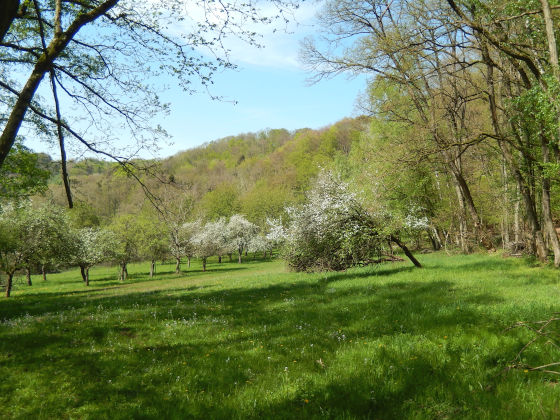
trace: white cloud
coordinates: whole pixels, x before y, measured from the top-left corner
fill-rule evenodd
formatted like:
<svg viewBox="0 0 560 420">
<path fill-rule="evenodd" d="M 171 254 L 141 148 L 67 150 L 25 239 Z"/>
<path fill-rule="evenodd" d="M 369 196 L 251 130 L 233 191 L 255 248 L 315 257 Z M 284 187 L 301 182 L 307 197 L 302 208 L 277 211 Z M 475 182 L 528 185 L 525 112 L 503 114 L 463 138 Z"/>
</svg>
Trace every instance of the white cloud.
<svg viewBox="0 0 560 420">
<path fill-rule="evenodd" d="M 229 18 L 228 26 L 232 31 L 223 40 L 223 45 L 231 62 L 242 67 L 246 65 L 291 70 L 300 70 L 301 66 L 298 61 L 298 54 L 300 42 L 305 36 L 310 34 L 313 28 L 313 21 L 317 12 L 323 6 L 323 0 L 308 0 L 300 3 L 297 9 L 284 11 L 284 16 L 289 19 L 287 23 L 280 17 L 270 24 L 265 24 L 246 19 L 246 13 L 235 12 L 236 7 L 246 12 L 249 4 L 254 4 L 258 10 L 258 15 L 272 17 L 278 15 L 279 10 L 272 0 L 258 0 L 254 1 L 232 0 L 221 2 L 202 0 L 176 0 L 172 3 L 167 0 L 146 0 L 143 4 L 147 10 L 154 10 L 167 11 L 167 16 L 177 22 L 167 30 L 174 35 L 196 34 L 198 30 L 198 24 L 204 22 L 215 25 L 220 29 Z M 249 44 L 235 35 L 235 29 L 231 22 L 239 23 L 243 31 L 257 33 L 256 40 L 262 48 Z M 132 0 L 128 0 L 129 7 L 138 8 L 139 4 Z M 209 49 L 202 47 L 196 47 L 203 54 L 210 54 Z M 212 52 L 217 55 L 223 55 L 214 48 Z M 225 10 L 224 6 L 231 12 L 229 17 Z M 181 20 L 177 19 L 183 9 Z"/>
<path fill-rule="evenodd" d="M 223 41 L 223 46 L 228 52 L 228 56 L 231 62 L 242 67 L 246 65 L 291 70 L 301 69 L 298 59 L 298 53 L 300 40 L 311 32 L 314 18 L 321 2 L 313 1 L 302 4 L 299 8 L 291 12 L 287 16 L 289 20 L 286 24 L 281 18 L 270 24 L 257 23 L 250 21 L 243 22 L 243 31 L 257 33 L 256 40 L 259 46 L 252 45 L 233 34 L 226 36 Z M 173 29 L 174 33 L 191 33 L 199 22 L 207 21 L 219 26 L 224 23 L 226 16 L 223 10 L 214 7 L 204 8 L 197 2 L 185 1 L 185 7 L 186 19 Z M 279 12 L 274 5 L 269 3 L 259 9 L 262 16 L 273 16 Z M 200 47 L 199 51 L 205 54 L 209 52 Z M 237 16 L 233 16 L 234 21 Z"/>
<path fill-rule="evenodd" d="M 241 65 L 246 64 L 256 66 L 293 70 L 301 68 L 298 58 L 300 40 L 310 33 L 317 8 L 317 3 L 313 2 L 312 4 L 305 4 L 295 11 L 293 18 L 288 24 L 281 22 L 263 27 L 255 27 L 254 31 L 263 35 L 258 41 L 264 48 L 258 48 L 254 46 L 248 45 L 239 40 L 232 40 L 228 47 L 231 51 L 231 57 L 233 62 Z"/>
</svg>

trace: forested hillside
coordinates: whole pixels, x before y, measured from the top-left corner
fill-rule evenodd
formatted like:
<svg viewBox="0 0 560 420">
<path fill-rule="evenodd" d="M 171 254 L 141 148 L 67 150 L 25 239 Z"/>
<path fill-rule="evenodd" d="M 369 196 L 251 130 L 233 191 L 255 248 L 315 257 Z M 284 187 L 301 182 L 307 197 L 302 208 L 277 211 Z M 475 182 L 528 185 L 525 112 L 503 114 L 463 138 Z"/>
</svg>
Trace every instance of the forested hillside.
<svg viewBox="0 0 560 420">
<path fill-rule="evenodd" d="M 308 189 L 321 169 L 329 169 L 339 174 L 359 196 L 369 211 L 390 213 L 392 221 L 416 247 L 449 248 L 470 252 L 478 248 L 513 247 L 515 252 L 524 247 L 530 252 L 529 232 L 522 206 L 520 193 L 501 155 L 493 144 L 481 141 L 471 145 L 450 147 L 450 151 L 456 154 L 457 167 L 480 219 L 480 226 L 476 226 L 456 177 L 450 169 L 445 155 L 425 142 L 423 133 L 408 125 L 395 122 L 381 115 L 344 120 L 320 130 L 302 129 L 292 132 L 282 129 L 275 129 L 223 138 L 151 164 L 158 178 L 145 176 L 141 178 L 151 193 L 165 202 L 181 202 L 186 219 L 210 221 L 240 213 L 259 226 L 265 228 L 267 219 L 286 217 L 285 208 L 302 202 Z M 151 206 L 139 182 L 124 173 L 117 164 L 90 159 L 70 163 L 71 183 L 79 211 L 95 215 L 99 224 L 106 225 L 119 215 L 134 213 Z M 52 198 L 61 206 L 65 205 L 64 191 L 59 176 L 50 178 L 49 193 L 38 201 Z M 482 114 L 477 117 L 481 124 L 487 122 Z M 559 198 L 554 189 L 553 203 L 557 203 Z"/>
<path fill-rule="evenodd" d="M 368 131 L 369 119 L 363 117 L 355 119 L 347 119 L 320 130 L 303 129 L 292 132 L 282 129 L 275 129 L 223 138 L 157 162 L 142 162 L 156 166 L 157 177 L 143 177 L 151 193 L 168 200 L 189 200 L 189 218 L 211 220 L 239 213 L 245 214 L 253 223 L 263 226 L 267 218 L 277 218 L 283 216 L 285 207 L 301 201 L 305 192 L 321 168 L 331 168 L 337 165 L 343 168 L 347 165 L 353 146 L 358 146 Z M 140 185 L 133 179 L 124 175 L 117 164 L 89 159 L 71 163 L 69 167 L 73 192 L 81 206 L 87 206 L 106 223 L 116 216 L 138 210 L 146 204 L 146 197 Z M 49 193 L 61 207 L 66 205 L 61 180 L 55 177 L 50 180 Z"/>
</svg>

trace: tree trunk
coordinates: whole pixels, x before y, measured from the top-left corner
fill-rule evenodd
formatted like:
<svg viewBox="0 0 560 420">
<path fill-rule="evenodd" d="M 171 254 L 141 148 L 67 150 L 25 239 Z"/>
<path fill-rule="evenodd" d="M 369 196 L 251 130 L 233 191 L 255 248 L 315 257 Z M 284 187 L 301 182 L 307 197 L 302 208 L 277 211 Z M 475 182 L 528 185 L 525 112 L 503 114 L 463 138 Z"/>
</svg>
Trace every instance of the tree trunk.
<svg viewBox="0 0 560 420">
<path fill-rule="evenodd" d="M 4 130 L 0 136 L 0 166 L 1 166 L 12 147 L 31 101 L 45 74 L 50 67 L 55 57 L 48 57 L 44 52 L 37 62 L 31 74 L 21 92 L 16 102 L 12 108 L 9 116 L 4 126 Z"/>
<path fill-rule="evenodd" d="M 532 247 L 541 261 L 546 261 L 548 252 L 544 243 L 544 239 L 536 213 L 535 202 L 529 186 L 531 181 L 534 181 L 534 176 L 530 177 L 526 182 L 503 134 L 498 117 L 498 109 L 496 101 L 496 96 L 493 71 L 494 69 L 494 64 L 490 57 L 489 53 L 484 40 L 480 38 L 480 43 L 482 55 L 487 68 L 486 80 L 489 88 L 488 101 L 492 125 L 497 136 L 498 144 L 516 182 L 523 199 L 527 220 L 531 229 Z M 515 133 L 515 127 L 512 127 Z"/>
<path fill-rule="evenodd" d="M 207 258 L 203 257 L 205 258 L 202 258 L 203 273 L 204 272 L 206 271 Z"/>
<path fill-rule="evenodd" d="M 15 19 L 18 13 L 20 2 L 19 0 L 3 0 L 0 4 L 0 43 L 2 42 L 12 23 Z"/>
<path fill-rule="evenodd" d="M 25 269 L 26 273 L 26 277 L 28 286 L 32 286 L 31 271 L 29 267 L 26 267 Z"/>
<path fill-rule="evenodd" d="M 543 16 L 547 38 L 547 42 L 549 51 L 549 62 L 554 76 L 557 82 L 560 83 L 560 71 L 558 53 L 554 30 L 554 24 L 550 4 L 548 0 L 540 0 L 543 11 Z M 557 121 L 558 125 L 557 130 L 557 139 L 558 143 L 556 146 L 557 154 L 560 149 L 560 113 L 557 112 Z M 558 97 L 552 93 L 552 98 L 556 106 L 558 112 Z"/>
<path fill-rule="evenodd" d="M 181 261 L 181 259 L 177 257 L 176 258 L 176 262 L 175 273 L 177 274 L 181 273 L 180 267 Z"/>
<path fill-rule="evenodd" d="M 6 288 L 6 297 L 9 298 L 10 296 L 11 291 L 13 282 L 13 278 L 14 272 L 10 272 L 12 273 L 7 273 L 8 276 Z"/>
<path fill-rule="evenodd" d="M 85 272 L 85 278 L 86 286 L 89 286 L 89 267 L 86 267 Z"/>
<path fill-rule="evenodd" d="M 475 236 L 478 243 L 482 244 L 483 247 L 489 251 L 495 250 L 491 238 L 489 238 L 483 227 L 482 222 L 475 205 L 470 190 L 466 181 L 461 173 L 454 173 L 458 185 L 461 191 L 468 213 L 471 217 L 474 226 Z"/>
<path fill-rule="evenodd" d="M 119 280 L 122 281 L 126 281 L 128 277 L 127 264 L 128 263 L 124 262 L 120 264 L 121 268 L 120 271 L 120 275 Z"/>
<path fill-rule="evenodd" d="M 543 17 L 545 25 L 545 29 L 547 37 L 547 41 L 549 52 L 549 62 L 551 66 L 553 74 L 556 79 L 556 81 L 560 82 L 560 72 L 557 45 L 555 37 L 554 28 L 554 23 L 552 15 L 551 10 L 550 4 L 548 0 L 540 0 L 541 5 L 543 10 Z"/>
<path fill-rule="evenodd" d="M 191 266 L 191 256 L 187 256 L 187 267 L 190 268 Z"/>
<path fill-rule="evenodd" d="M 87 281 L 85 267 L 86 266 L 80 265 L 80 272 L 84 283 L 88 282 Z"/>
<path fill-rule="evenodd" d="M 218 263 L 220 263 L 221 265 L 222 261 L 222 257 L 220 254 L 218 257 Z"/>
<path fill-rule="evenodd" d="M 390 239 L 394 242 L 402 249 L 405 254 L 416 267 L 421 268 L 422 266 L 419 262 L 413 255 L 403 242 L 402 243 L 399 239 L 392 235 L 391 234 Z"/>
<path fill-rule="evenodd" d="M 461 249 L 463 253 L 467 254 L 471 252 L 471 248 L 468 239 L 467 225 L 466 218 L 465 202 L 462 190 L 456 182 L 455 184 L 455 188 L 458 200 L 459 208 L 458 218 L 459 228 L 459 242 Z"/>
<path fill-rule="evenodd" d="M 518 244 L 521 240 L 521 233 L 520 212 L 520 208 L 519 185 L 517 185 L 516 188 L 516 197 L 514 205 L 514 242 Z"/>
<path fill-rule="evenodd" d="M 56 34 L 43 53 L 38 57 L 31 73 L 20 93 L 5 123 L 4 128 L 0 137 L 0 167 L 2 166 L 15 141 L 20 128 L 30 104 L 45 74 L 50 70 L 55 59 L 59 56 L 79 30 L 85 25 L 100 17 L 117 4 L 119 0 L 108 0 L 103 2 L 93 9 L 80 15 L 70 24 L 65 32 Z M 10 16 L 6 17 L 2 16 L 1 20 L 11 24 Z M 5 33 L 0 33 L 3 37 Z"/>
<path fill-rule="evenodd" d="M 229 262 L 232 262 L 232 253 L 228 253 L 227 256 L 228 254 Z"/>
<path fill-rule="evenodd" d="M 531 195 L 529 187 L 526 184 L 522 174 L 517 165 L 507 145 L 504 141 L 499 141 L 499 144 L 517 183 L 520 192 L 523 199 L 528 224 L 531 231 L 531 245 L 538 258 L 543 262 L 547 260 L 548 252 L 544 240 L 543 234 L 536 212 L 534 199 Z"/>
<path fill-rule="evenodd" d="M 432 234 L 433 233 L 428 230 L 426 230 L 427 235 L 428 233 L 428 238 L 430 241 L 432 245 L 432 250 L 437 251 L 437 248 L 436 241 Z"/>
<path fill-rule="evenodd" d="M 61 174 L 68 204 L 68 208 L 73 209 L 73 202 L 68 173 L 66 152 L 65 148 L 64 133 L 62 127 L 62 118 L 56 85 L 55 74 L 53 69 L 51 68 L 49 73 L 50 73 L 51 88 L 52 90 L 55 106 L 57 126 L 57 133 L 59 141 L 59 145 L 61 162 Z M 57 6 L 60 5 L 57 1 Z"/>
<path fill-rule="evenodd" d="M 242 253 L 243 253 L 242 249 L 239 249 L 238 256 L 238 263 L 240 263 L 241 265 L 242 261 Z"/>
<path fill-rule="evenodd" d="M 507 171 L 505 159 L 502 159 L 502 176 L 504 187 L 504 196 L 503 205 L 501 233 L 502 239 L 502 248 L 505 249 L 511 241 L 510 236 L 510 229 L 509 210 L 510 210 L 508 205 L 509 201 L 509 189 Z"/>
<path fill-rule="evenodd" d="M 43 281 L 47 281 L 46 273 L 45 264 L 42 264 L 41 267 L 41 269 Z"/>
<path fill-rule="evenodd" d="M 550 188 L 550 177 L 545 173 L 543 173 L 542 186 L 542 211 L 543 223 L 545 231 L 554 254 L 554 263 L 555 267 L 560 267 L 560 242 L 554 226 L 551 209 Z M 546 166 L 550 161 L 550 150 L 547 139 L 543 136 L 541 139 L 542 152 L 543 158 L 543 165 Z"/>
<path fill-rule="evenodd" d="M 153 259 L 151 260 L 150 269 L 150 278 L 153 278 L 155 271 L 155 259 Z"/>
<path fill-rule="evenodd" d="M 428 229 L 426 231 L 428 235 L 430 242 L 431 242 L 433 251 L 438 251 L 441 247 L 441 245 L 438 240 L 437 236 Z M 433 230 L 435 229 L 433 228 L 432 228 Z"/>
</svg>

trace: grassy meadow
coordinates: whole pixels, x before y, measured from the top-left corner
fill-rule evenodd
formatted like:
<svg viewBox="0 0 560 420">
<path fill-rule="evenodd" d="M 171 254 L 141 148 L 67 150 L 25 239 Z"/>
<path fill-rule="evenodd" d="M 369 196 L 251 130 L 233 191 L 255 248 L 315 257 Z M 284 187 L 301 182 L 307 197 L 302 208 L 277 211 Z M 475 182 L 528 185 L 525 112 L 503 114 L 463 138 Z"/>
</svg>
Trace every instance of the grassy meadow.
<svg viewBox="0 0 560 420">
<path fill-rule="evenodd" d="M 335 273 L 308 274 L 287 272 L 282 261 L 247 261 L 242 264 L 211 261 L 205 273 L 197 262 L 182 275 L 173 274 L 173 265 L 159 266 L 155 280 L 147 278 L 148 264 L 131 265 L 129 281 L 119 283 L 116 268 L 98 267 L 91 270 L 91 287 L 84 287 L 77 270 L 50 275 L 46 283 L 37 275 L 31 288 L 20 277 L 10 299 L 0 299 L 0 417 L 8 419 L 155 419 L 333 418 L 342 419 L 462 418 L 489 419 L 560 418 L 560 387 L 558 375 L 506 368 L 533 335 L 525 329 L 506 330 L 517 321 L 538 321 L 560 311 L 560 272 L 532 266 L 525 260 L 483 255 L 455 256 L 432 254 L 418 256 L 425 267 L 417 270 L 409 262 L 385 264 Z M 534 366 L 560 360 L 560 351 L 540 340 L 524 352 L 524 362 Z"/>
</svg>

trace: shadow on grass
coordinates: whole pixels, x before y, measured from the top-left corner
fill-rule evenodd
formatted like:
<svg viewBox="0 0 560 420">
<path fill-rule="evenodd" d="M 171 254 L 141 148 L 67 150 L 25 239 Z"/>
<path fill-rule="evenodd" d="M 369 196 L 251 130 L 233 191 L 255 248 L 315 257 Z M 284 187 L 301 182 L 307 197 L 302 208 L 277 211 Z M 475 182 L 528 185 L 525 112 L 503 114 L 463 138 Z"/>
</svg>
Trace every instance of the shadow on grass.
<svg viewBox="0 0 560 420">
<path fill-rule="evenodd" d="M 505 258 L 482 258 L 478 255 L 473 256 L 472 261 L 469 254 L 462 259 L 460 263 L 456 263 L 457 259 L 454 259 L 445 264 L 446 260 L 439 261 L 438 264 L 428 266 L 431 268 L 442 268 L 469 272 L 490 271 L 494 271 L 498 270 L 503 271 L 510 271 L 512 267 L 512 263 L 516 263 L 518 261 Z M 444 261 L 444 265 L 440 263 Z"/>
<path fill-rule="evenodd" d="M 308 281 L 216 290 L 208 286 L 192 286 L 146 292 L 129 292 L 114 296 L 83 296 L 87 291 L 36 294 L 1 302 L 0 319 L 7 320 L 0 335 L 0 368 L 10 372 L 0 387 L 6 396 L 14 393 L 22 371 L 35 372 L 35 396 L 52 389 L 52 378 L 58 378 L 71 395 L 66 400 L 31 403 L 20 407 L 20 418 L 42 418 L 46 406 L 54 417 L 129 418 L 399 418 L 422 413 L 431 418 L 468 414 L 469 407 L 486 404 L 486 391 L 469 390 L 467 381 L 457 376 L 465 349 L 449 348 L 442 363 L 434 361 L 429 353 L 412 360 L 399 354 L 402 349 L 382 352 L 377 345 L 390 338 L 416 335 L 433 339 L 460 326 L 473 334 L 494 328 L 480 308 L 501 303 L 503 298 L 489 293 L 474 293 L 460 297 L 465 308 L 456 311 L 455 283 L 444 280 L 379 282 L 379 276 L 390 277 L 412 271 L 413 267 L 388 265 L 369 270 L 311 276 Z M 342 356 L 353 351 L 349 339 L 377 343 L 364 354 L 376 363 L 359 369 L 363 356 L 331 374 Z M 239 402 L 243 395 L 259 395 L 254 385 L 273 377 L 262 386 L 277 394 L 277 398 Z M 285 372 L 291 371 L 296 356 L 304 374 L 292 383 Z M 336 288 L 335 281 L 370 278 L 370 282 Z M 88 410 L 73 416 L 67 413 L 86 406 Z M 295 387 L 295 393 L 282 392 L 283 385 Z M 502 345 L 501 354 L 515 353 L 513 349 Z M 497 355 L 481 355 L 490 364 Z M 305 360 L 303 349 L 315 352 Z"/>
<path fill-rule="evenodd" d="M 401 263 L 396 264 L 390 263 L 384 263 L 376 266 L 371 266 L 364 270 L 357 271 L 354 269 L 344 272 L 339 272 L 335 273 L 329 272 L 325 273 L 324 281 L 331 282 L 342 280 L 382 276 L 388 277 L 402 273 L 411 272 L 419 269 L 412 266 L 406 266 Z"/>
</svg>

